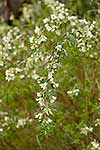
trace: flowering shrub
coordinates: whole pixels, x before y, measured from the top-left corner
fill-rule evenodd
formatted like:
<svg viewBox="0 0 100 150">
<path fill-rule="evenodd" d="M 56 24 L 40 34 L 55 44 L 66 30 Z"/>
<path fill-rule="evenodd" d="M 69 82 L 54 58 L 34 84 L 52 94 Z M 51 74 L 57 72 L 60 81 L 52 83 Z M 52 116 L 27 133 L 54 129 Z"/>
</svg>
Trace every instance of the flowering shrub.
<svg viewBox="0 0 100 150">
<path fill-rule="evenodd" d="M 23 13 L 23 17 L 20 18 L 21 23 L 13 27 L 0 25 L 1 42 L 0 47 L 0 64 L 1 86 L 0 95 L 1 99 L 0 104 L 0 138 L 4 139 L 16 131 L 22 129 L 24 130 L 28 128 L 33 132 L 33 124 L 35 128 L 37 144 L 40 149 L 46 149 L 45 143 L 40 143 L 49 139 L 50 136 L 57 140 L 58 138 L 58 146 L 61 145 L 60 149 L 68 149 L 100 150 L 100 145 L 99 140 L 100 134 L 99 130 L 100 126 L 100 105 L 99 101 L 100 97 L 99 91 L 100 87 L 99 78 L 100 57 L 99 50 L 100 49 L 99 44 L 100 37 L 99 33 L 100 29 L 98 21 L 92 21 L 85 19 L 81 19 L 76 15 L 72 15 L 70 11 L 60 2 L 52 0 L 43 0 L 42 3 L 38 2 L 38 7 L 48 12 L 43 19 L 37 20 L 36 25 L 34 22 L 33 10 L 31 6 L 24 6 Z M 45 140 L 43 139 L 43 135 L 46 135 Z M 26 23 L 26 27 L 22 25 Z M 56 132 L 56 139 L 54 135 Z M 55 149 L 54 145 L 53 149 Z"/>
</svg>

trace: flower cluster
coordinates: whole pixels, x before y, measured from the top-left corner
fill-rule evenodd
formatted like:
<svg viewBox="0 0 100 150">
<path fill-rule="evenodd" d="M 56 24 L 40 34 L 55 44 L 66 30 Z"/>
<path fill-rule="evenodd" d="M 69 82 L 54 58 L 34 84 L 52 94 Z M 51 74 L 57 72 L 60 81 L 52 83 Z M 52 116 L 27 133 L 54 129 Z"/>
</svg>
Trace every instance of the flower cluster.
<svg viewBox="0 0 100 150">
<path fill-rule="evenodd" d="M 54 32 L 59 28 L 61 24 L 67 22 L 68 13 L 68 9 L 66 9 L 64 8 L 64 4 L 60 3 L 57 1 L 56 2 L 52 1 L 48 1 L 44 0 L 45 4 L 52 9 L 53 13 L 49 18 L 45 18 L 43 21 L 45 27 L 48 32 Z"/>
<path fill-rule="evenodd" d="M 74 89 L 66 92 L 68 93 L 67 94 L 72 96 L 76 95 L 74 96 L 78 96 L 78 95 L 80 91 L 79 89 Z"/>
<path fill-rule="evenodd" d="M 97 25 L 95 21 L 91 22 L 84 19 L 80 19 L 76 16 L 71 15 L 64 5 L 57 1 L 51 0 L 43 0 L 46 6 L 50 8 L 52 12 L 50 16 L 44 19 L 43 20 L 40 26 L 35 27 L 34 31 L 28 33 L 24 35 L 24 31 L 16 27 L 12 29 L 8 30 L 8 32 L 3 36 L 2 41 L 0 45 L 0 65 L 2 68 L 5 64 L 5 79 L 9 82 L 15 80 L 17 75 L 20 79 L 27 78 L 31 78 L 33 84 L 35 79 L 38 86 L 38 90 L 36 98 L 39 108 L 35 116 L 43 126 L 47 126 L 53 123 L 52 118 L 54 110 L 54 103 L 57 98 L 56 91 L 59 86 L 59 82 L 56 79 L 56 74 L 61 66 L 62 66 L 61 62 L 63 57 L 61 56 L 70 56 L 72 50 L 76 52 L 77 51 L 80 53 L 88 53 L 90 57 L 97 55 L 96 51 L 97 51 L 98 33 Z M 81 90 L 77 89 L 73 89 L 68 91 L 67 90 L 67 94 L 71 96 L 78 96 Z M 18 128 L 25 125 L 28 119 L 20 118 L 17 123 L 16 127 Z M 86 127 L 81 129 L 81 133 L 86 135 L 94 129 Z M 26 14 L 27 10 L 24 6 L 24 18 L 25 16 L 27 21 L 30 17 L 31 9 L 27 16 Z M 98 119 L 95 125 L 96 126 L 100 125 Z M 63 44 L 67 47 L 66 49 L 63 48 Z M 6 117 L 5 120 L 7 121 L 10 119 Z M 67 48 L 69 53 L 67 55 Z M 62 33 L 62 28 L 64 29 Z M 2 127 L 0 130 L 2 131 Z"/>
<path fill-rule="evenodd" d="M 93 23 L 88 22 L 90 21 L 82 20 L 78 20 L 79 23 L 77 24 L 80 24 L 80 28 L 79 26 L 78 28 L 75 32 L 76 36 L 77 48 L 78 46 L 79 51 L 84 52 L 90 52 L 91 50 L 92 49 L 93 49 L 96 42 L 98 42 L 97 34 L 95 30 L 95 26 L 96 22 L 94 20 Z"/>
<path fill-rule="evenodd" d="M 8 116 L 10 115 L 5 112 L 2 112 L 2 120 L 0 124 L 0 130 L 1 134 L 2 134 L 7 131 L 10 130 L 11 130 L 12 126 L 14 129 L 22 128 L 20 127 L 24 128 L 26 125 L 31 124 L 32 120 L 33 119 L 25 118 L 20 118 L 16 116 L 12 117 Z"/>
<path fill-rule="evenodd" d="M 44 35 L 37 35 L 37 38 L 32 36 L 33 37 L 29 37 L 31 38 L 29 39 L 32 46 L 31 45 L 31 49 L 33 49 L 33 50 L 37 48 L 42 44 L 47 41 L 47 37 Z M 36 30 L 35 28 L 35 32 L 38 32 Z"/>
<path fill-rule="evenodd" d="M 91 143 L 92 147 L 91 146 L 91 150 L 100 150 L 100 143 L 98 142 L 94 139 L 93 143 L 92 141 Z"/>
<path fill-rule="evenodd" d="M 94 122 L 94 125 L 91 127 L 87 127 L 89 126 L 82 127 L 80 128 L 81 132 L 80 133 L 88 137 L 89 134 L 89 143 L 87 147 L 88 147 L 92 150 L 99 150 L 100 148 L 100 143 L 98 141 L 98 137 L 93 138 L 95 137 L 92 135 L 95 135 L 95 131 L 96 127 L 100 126 L 100 119 L 96 119 Z M 91 134 L 90 135 L 90 133 L 91 133 Z"/>
<path fill-rule="evenodd" d="M 5 74 L 6 76 L 6 80 L 10 81 L 15 79 L 16 75 L 16 74 L 21 72 L 21 69 L 17 68 L 8 68 L 10 69 L 6 70 Z"/>
<path fill-rule="evenodd" d="M 23 127 L 28 124 L 32 122 L 32 119 L 29 119 L 28 117 L 26 118 L 20 118 L 17 120 L 16 127 L 17 128 Z"/>
<path fill-rule="evenodd" d="M 100 119 L 96 119 L 95 123 L 95 127 L 98 126 L 100 126 Z"/>
<path fill-rule="evenodd" d="M 23 11 L 23 17 L 20 19 L 23 21 L 29 21 L 32 16 L 33 12 L 32 6 L 30 5 L 27 6 L 29 7 L 24 6 Z"/>
<path fill-rule="evenodd" d="M 87 135 L 89 132 L 93 132 L 93 128 L 91 127 L 87 127 L 87 126 L 83 128 L 81 128 L 81 134 L 83 134 L 87 136 Z"/>
<path fill-rule="evenodd" d="M 8 130 L 9 132 L 12 128 L 15 129 L 20 128 L 20 127 L 24 128 L 26 125 L 31 124 L 31 122 L 34 120 L 32 118 L 26 117 L 23 118 L 18 116 L 18 115 L 11 116 L 10 113 L 9 113 L 6 111 L 0 111 L 0 136 L 1 136 L 7 132 Z M 1 109 L 1 106 L 3 102 L 4 101 L 0 100 L 0 105 L 1 103 L 0 107 Z"/>
<path fill-rule="evenodd" d="M 59 2 L 58 1 L 54 3 L 54 1 L 48 1 L 44 0 L 45 4 L 52 9 L 53 13 L 49 18 L 45 18 L 43 21 L 45 27 L 48 32 L 54 32 L 59 35 L 60 32 L 58 32 L 61 27 L 62 24 L 66 24 L 66 30 L 69 25 L 69 27 L 67 33 L 66 33 L 67 35 L 65 39 L 65 42 L 70 42 L 74 38 L 74 44 L 72 45 L 76 45 L 77 49 L 81 52 L 87 52 L 91 58 L 91 56 L 95 56 L 95 46 L 98 41 L 98 30 L 97 25 L 95 21 L 91 22 L 86 20 L 87 19 L 79 19 L 77 18 L 79 17 L 70 15 L 69 11 L 64 6 L 64 4 L 62 4 Z M 93 53 L 94 50 L 94 55 Z M 73 35 L 74 37 L 72 37 Z M 70 38 L 72 39 L 69 39 Z"/>
<path fill-rule="evenodd" d="M 38 103 L 40 107 L 40 111 L 34 116 L 39 119 L 39 120 L 43 126 L 47 126 L 52 123 L 52 121 L 51 117 L 53 114 L 53 103 L 55 102 L 56 98 L 56 89 L 58 88 L 59 84 L 55 82 L 54 77 L 55 77 L 55 73 L 56 73 L 59 66 L 59 58 L 63 50 L 62 45 L 58 45 L 54 48 L 57 50 L 53 52 L 52 55 L 47 57 L 48 59 L 48 64 L 46 64 L 45 69 L 46 69 L 45 72 L 45 76 L 41 77 L 40 75 L 37 79 L 37 81 L 39 85 L 41 90 L 37 94 L 37 96 L 36 100 Z"/>
</svg>

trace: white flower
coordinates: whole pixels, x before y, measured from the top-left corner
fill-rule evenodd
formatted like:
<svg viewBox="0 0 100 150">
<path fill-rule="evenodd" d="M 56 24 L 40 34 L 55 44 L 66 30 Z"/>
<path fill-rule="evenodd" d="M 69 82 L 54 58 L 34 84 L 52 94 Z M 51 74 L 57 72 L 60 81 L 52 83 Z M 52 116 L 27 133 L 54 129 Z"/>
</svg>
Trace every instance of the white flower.
<svg viewBox="0 0 100 150">
<path fill-rule="evenodd" d="M 48 21 L 49 23 L 49 18 L 45 18 L 44 20 L 43 18 L 43 22 L 45 25 Z"/>
<path fill-rule="evenodd" d="M 39 119 L 40 122 L 43 116 L 43 114 L 41 113 L 39 113 L 35 115 L 36 116 L 34 117 Z"/>
<path fill-rule="evenodd" d="M 41 93 L 38 92 L 37 95 L 37 97 L 41 97 Z"/>
<path fill-rule="evenodd" d="M 20 118 L 22 119 L 19 119 L 17 123 L 16 128 L 22 127 L 26 124 L 27 120 L 27 117 L 26 119 Z"/>
<path fill-rule="evenodd" d="M 37 26 L 36 25 L 34 32 L 39 35 L 41 32 L 40 33 L 40 28 Z"/>
<path fill-rule="evenodd" d="M 40 84 L 40 87 L 44 90 L 46 90 L 47 86 L 47 82 Z"/>
<path fill-rule="evenodd" d="M 25 78 L 25 75 L 21 75 L 19 76 L 20 78 L 21 79 Z"/>
<path fill-rule="evenodd" d="M 52 121 L 49 117 L 48 119 L 48 123 L 51 123 Z"/>
<path fill-rule="evenodd" d="M 60 30 L 56 30 L 56 35 L 60 36 L 61 34 Z"/>
<path fill-rule="evenodd" d="M 53 75 L 52 72 L 49 72 L 48 75 L 48 80 L 52 79 Z"/>
<path fill-rule="evenodd" d="M 8 69 L 10 70 L 6 70 L 5 74 L 6 76 L 6 80 L 10 81 L 15 79 L 14 69 L 12 68 Z"/>
<path fill-rule="evenodd" d="M 67 95 L 68 93 L 69 95 L 73 93 L 73 91 L 67 91 Z"/>
<path fill-rule="evenodd" d="M 4 64 L 3 61 L 0 61 L 0 65 L 2 68 Z"/>
<path fill-rule="evenodd" d="M 92 129 L 94 128 L 90 127 L 89 126 L 88 131 L 92 132 L 94 130 Z"/>
<path fill-rule="evenodd" d="M 72 89 L 74 90 L 67 91 L 68 96 L 69 95 L 73 95 L 78 96 L 78 95 L 80 91 L 79 89 Z"/>
<path fill-rule="evenodd" d="M 53 96 L 52 95 L 52 99 L 49 101 L 52 103 L 54 103 L 57 97 Z"/>
<path fill-rule="evenodd" d="M 97 142 L 95 138 L 93 142 L 91 142 L 92 146 L 91 150 L 100 150 L 100 143 Z"/>
<path fill-rule="evenodd" d="M 92 132 L 93 130 L 93 128 L 91 127 L 87 127 L 87 126 L 83 128 L 81 128 L 81 134 L 83 134 L 87 136 L 88 132 Z"/>
<path fill-rule="evenodd" d="M 44 99 L 41 97 L 37 98 L 36 99 L 36 100 L 41 107 L 44 106 L 45 106 Z"/>
<path fill-rule="evenodd" d="M 6 115 L 4 118 L 5 121 L 8 121 L 9 119 L 8 115 L 7 117 Z"/>
<path fill-rule="evenodd" d="M 2 99 L 0 99 L 0 103 L 2 103 Z"/>
<path fill-rule="evenodd" d="M 57 49 L 59 51 L 63 50 L 62 49 L 62 45 L 58 45 L 54 48 Z"/>
<path fill-rule="evenodd" d="M 63 13 L 59 13 L 58 15 L 59 19 L 63 20 L 65 17 Z"/>
<path fill-rule="evenodd" d="M 95 126 L 100 126 L 100 119 L 96 119 L 95 124 Z"/>
<path fill-rule="evenodd" d="M 21 69 L 19 68 L 15 68 L 15 73 L 21 72 Z"/>
<path fill-rule="evenodd" d="M 87 136 L 88 132 L 86 128 L 81 128 L 81 134 L 83 134 Z"/>
<path fill-rule="evenodd" d="M 38 44 L 42 44 L 41 43 L 46 41 L 47 39 L 48 38 L 44 35 L 41 35 L 38 40 L 38 42 L 37 40 Z"/>
<path fill-rule="evenodd" d="M 51 16 L 52 21 L 53 20 L 57 19 L 57 16 L 53 14 Z"/>
<path fill-rule="evenodd" d="M 50 25 L 46 23 L 45 25 L 45 29 L 46 28 L 48 32 L 52 30 L 52 27 Z"/>
<path fill-rule="evenodd" d="M 34 37 L 33 36 L 29 38 L 30 43 L 34 43 L 33 42 Z"/>
<path fill-rule="evenodd" d="M 3 128 L 0 128 L 0 132 L 3 132 Z"/>
<path fill-rule="evenodd" d="M 36 80 L 39 78 L 39 75 L 35 73 L 33 73 L 32 77 L 35 81 Z"/>
</svg>

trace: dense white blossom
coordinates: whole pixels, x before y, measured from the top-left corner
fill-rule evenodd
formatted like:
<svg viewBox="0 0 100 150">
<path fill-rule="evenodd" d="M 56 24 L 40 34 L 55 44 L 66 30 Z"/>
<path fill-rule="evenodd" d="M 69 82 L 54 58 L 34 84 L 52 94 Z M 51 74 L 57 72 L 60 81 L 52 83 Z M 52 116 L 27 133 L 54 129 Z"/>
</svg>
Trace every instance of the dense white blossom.
<svg viewBox="0 0 100 150">
<path fill-rule="evenodd" d="M 19 28 L 15 27 L 9 30 L 6 35 L 2 38 L 2 42 L 0 45 L 0 67 L 4 67 L 5 75 L 5 79 L 9 82 L 15 80 L 18 76 L 20 79 L 31 78 L 34 84 L 35 80 L 39 88 L 36 94 L 36 101 L 38 104 L 38 109 L 35 115 L 35 119 L 36 117 L 42 125 L 46 126 L 50 125 L 53 121 L 52 122 L 52 117 L 54 113 L 54 104 L 57 98 L 56 91 L 59 86 L 59 81 L 56 81 L 56 74 L 62 65 L 59 60 L 64 57 L 68 56 L 67 50 L 63 48 L 63 45 L 67 45 L 67 48 L 69 52 L 69 57 L 72 49 L 81 53 L 85 54 L 89 53 L 89 58 L 94 58 L 99 54 L 95 50 L 95 43 L 98 42 L 98 39 L 97 25 L 95 21 L 91 22 L 84 19 L 78 19 L 78 17 L 70 14 L 69 10 L 65 8 L 63 4 L 57 1 L 51 0 L 43 0 L 46 6 L 50 8 L 52 13 L 49 17 L 44 18 L 41 25 L 37 26 L 33 29 L 33 33 L 28 36 L 28 38 L 23 36 L 25 35 Z M 8 113 L 1 111 L 0 113 L 3 117 L 5 123 L 0 126 L 0 132 L 3 132 L 5 130 L 3 128 L 7 126 L 9 128 L 8 122 L 11 121 L 11 122 L 16 121 L 16 128 L 24 127 L 28 122 L 30 122 L 29 118 L 14 118 L 14 120 L 8 116 Z M 32 9 L 28 9 L 24 6 L 23 12 L 25 21 L 28 21 L 32 13 Z M 77 97 L 80 93 L 80 89 L 73 88 L 73 89 L 67 91 L 68 96 L 75 96 Z M 93 131 L 93 127 L 89 127 L 85 126 L 87 127 L 81 128 L 81 133 L 85 135 Z M 91 143 L 94 148 L 98 148 L 98 142 L 96 145 L 96 141 Z M 100 125 L 100 121 L 98 118 L 95 122 L 95 127 Z M 66 28 L 65 33 L 61 32 L 64 25 Z M 28 47 L 25 44 L 24 38 L 27 39 Z M 24 61 L 22 56 L 22 52 L 25 56 Z M 54 40 L 59 36 L 60 40 Z M 12 63 L 14 63 L 12 68 Z M 54 39 L 52 36 L 53 33 Z M 67 44 L 69 41 L 69 45 Z M 16 60 L 17 58 L 18 56 L 18 60 Z M 27 13 L 28 10 L 28 14 Z"/>
<path fill-rule="evenodd" d="M 68 96 L 69 95 L 73 95 L 78 96 L 78 95 L 80 91 L 79 89 L 75 89 L 67 91 Z"/>
<path fill-rule="evenodd" d="M 83 128 L 81 128 L 81 134 L 83 134 L 87 136 L 87 135 L 89 132 L 93 132 L 93 128 L 91 127 L 87 127 L 87 126 Z"/>
<path fill-rule="evenodd" d="M 92 147 L 91 150 L 100 150 L 100 143 L 96 141 L 96 140 L 95 138 L 93 142 L 91 142 Z"/>
</svg>

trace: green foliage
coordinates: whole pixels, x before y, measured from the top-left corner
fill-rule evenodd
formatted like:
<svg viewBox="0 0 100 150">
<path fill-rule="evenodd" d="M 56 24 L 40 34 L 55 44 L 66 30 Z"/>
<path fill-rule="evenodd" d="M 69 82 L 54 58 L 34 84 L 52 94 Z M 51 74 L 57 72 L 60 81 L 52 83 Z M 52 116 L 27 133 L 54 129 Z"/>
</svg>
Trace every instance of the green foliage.
<svg viewBox="0 0 100 150">
<path fill-rule="evenodd" d="M 26 149 L 31 150 L 75 150 L 100 150 L 100 145 L 99 141 L 100 133 L 100 62 L 100 53 L 99 51 L 100 47 L 99 43 L 100 39 L 99 31 L 100 31 L 98 16 L 98 14 L 94 21 L 91 15 L 86 14 L 86 18 L 82 18 L 85 10 L 89 8 L 88 4 L 84 1 L 77 1 L 75 5 L 74 16 L 71 10 L 73 10 L 71 3 L 63 4 L 57 1 L 51 0 L 45 0 L 41 1 L 33 1 L 33 5 L 24 5 L 22 10 L 23 14 L 19 20 L 14 20 L 12 27 L 5 24 L 0 24 L 0 150 L 22 150 Z M 91 8 L 94 4 L 91 0 Z M 79 12 L 77 15 L 77 8 Z M 71 9 L 67 9 L 68 6 Z"/>
</svg>

